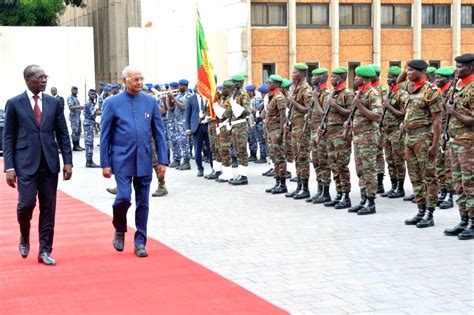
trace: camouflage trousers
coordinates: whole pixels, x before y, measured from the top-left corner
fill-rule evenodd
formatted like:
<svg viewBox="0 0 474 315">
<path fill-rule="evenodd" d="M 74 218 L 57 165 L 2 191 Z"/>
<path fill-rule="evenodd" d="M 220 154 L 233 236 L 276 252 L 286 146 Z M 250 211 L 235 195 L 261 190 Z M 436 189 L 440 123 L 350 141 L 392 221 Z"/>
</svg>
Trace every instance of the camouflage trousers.
<svg viewBox="0 0 474 315">
<path fill-rule="evenodd" d="M 256 153 L 259 147 L 260 151 L 260 157 L 266 157 L 267 155 L 267 144 L 265 140 L 263 128 L 263 122 L 259 122 L 254 125 L 253 128 L 249 128 L 249 135 L 248 139 L 250 151 Z"/>
<path fill-rule="evenodd" d="M 442 147 L 443 141 L 441 138 L 439 149 L 437 153 L 436 160 L 436 175 L 438 183 L 440 189 L 446 189 L 449 191 L 454 191 L 453 183 L 452 182 L 451 161 L 450 157 L 451 153 L 451 144 L 447 142 L 445 153 L 442 153 Z"/>
<path fill-rule="evenodd" d="M 218 136 L 217 138 L 216 128 L 217 124 L 216 121 L 210 120 L 208 123 L 208 131 L 211 150 L 212 156 L 214 161 L 219 162 L 221 162 L 221 157 L 219 147 Z"/>
<path fill-rule="evenodd" d="M 167 120 L 169 120 L 170 134 L 169 132 L 171 147 L 172 147 L 173 157 L 174 160 L 179 160 L 182 158 L 190 158 L 190 146 L 189 137 L 185 133 L 184 118 L 175 114 Z"/>
<path fill-rule="evenodd" d="M 292 130 L 290 130 L 285 136 L 285 151 L 286 161 L 289 163 L 293 163 L 294 161 L 294 156 L 292 146 Z"/>
<path fill-rule="evenodd" d="M 451 157 L 451 161 L 453 181 L 455 188 L 455 190 L 459 197 L 456 201 L 459 207 L 460 214 L 463 215 L 469 214 L 470 217 L 474 217 L 474 140 L 455 140 L 451 145 L 452 152 Z"/>
<path fill-rule="evenodd" d="M 436 177 L 436 172 L 435 161 L 429 160 L 428 154 L 428 150 L 432 142 L 432 133 L 428 132 L 419 132 L 412 135 L 406 134 L 405 139 L 405 155 L 409 177 L 413 187 L 413 191 L 417 205 L 425 205 L 430 208 L 436 207 L 438 190 L 438 185 Z"/>
<path fill-rule="evenodd" d="M 310 137 L 311 155 L 311 159 L 316 175 L 316 179 L 319 185 L 326 186 L 330 186 L 331 175 L 331 171 L 329 167 L 328 155 L 327 146 L 327 141 L 326 136 L 321 137 L 319 143 L 317 143 L 317 134 L 318 128 L 312 128 Z"/>
<path fill-rule="evenodd" d="M 399 126 L 392 126 L 384 129 L 384 148 L 387 165 L 390 178 L 393 181 L 404 181 L 406 173 L 405 160 L 405 147 L 402 139 L 400 139 L 400 130 Z"/>
<path fill-rule="evenodd" d="M 80 116 L 70 116 L 69 119 L 70 119 L 71 129 L 71 140 L 74 141 L 79 141 L 82 133 L 82 128 Z"/>
<path fill-rule="evenodd" d="M 218 143 L 219 154 L 220 154 L 222 165 L 225 167 L 230 167 L 231 165 L 231 159 L 230 148 L 232 141 L 232 136 L 230 131 L 225 127 L 220 127 L 219 132 L 217 137 Z"/>
<path fill-rule="evenodd" d="M 366 195 L 368 197 L 375 197 L 377 189 L 377 170 L 376 166 L 377 162 L 378 146 L 380 139 L 380 134 L 378 130 L 370 130 L 354 136 L 354 152 L 356 172 L 359 179 L 359 185 L 361 194 Z"/>
<path fill-rule="evenodd" d="M 165 117 L 167 116 L 162 116 L 163 123 L 164 127 L 165 138 L 166 142 L 166 145 L 168 156 L 170 151 L 171 145 L 170 141 L 169 128 L 169 123 L 167 118 Z"/>
<path fill-rule="evenodd" d="M 248 126 L 246 122 L 242 122 L 232 126 L 232 143 L 239 165 L 244 166 L 248 166 L 248 158 L 249 158 L 247 149 L 248 139 Z"/>
<path fill-rule="evenodd" d="M 379 138 L 379 142 L 377 143 L 377 147 L 376 166 L 377 174 L 384 174 L 385 172 L 385 168 L 384 149 L 384 134 L 379 132 L 380 136 Z"/>
<path fill-rule="evenodd" d="M 285 143 L 283 134 L 282 130 L 279 128 L 268 132 L 268 148 L 270 157 L 274 164 L 274 168 L 275 172 L 278 177 L 285 177 L 287 168 L 286 160 L 285 155 Z"/>
<path fill-rule="evenodd" d="M 351 143 L 351 139 L 345 139 L 343 136 L 343 129 L 342 125 L 329 125 L 326 137 L 329 165 L 332 172 L 337 192 L 351 192 L 351 186 L 349 166 L 352 150 Z"/>
<path fill-rule="evenodd" d="M 88 161 L 92 160 L 94 147 L 94 124 L 93 122 L 90 124 L 84 124 L 84 136 L 85 148 L 86 160 Z"/>
<path fill-rule="evenodd" d="M 303 131 L 303 123 L 301 123 L 292 125 L 291 136 L 291 144 L 293 155 L 295 161 L 296 171 L 297 177 L 301 180 L 307 180 L 309 177 L 309 168 L 310 170 L 309 162 L 310 140 L 310 134 L 309 130 Z"/>
</svg>

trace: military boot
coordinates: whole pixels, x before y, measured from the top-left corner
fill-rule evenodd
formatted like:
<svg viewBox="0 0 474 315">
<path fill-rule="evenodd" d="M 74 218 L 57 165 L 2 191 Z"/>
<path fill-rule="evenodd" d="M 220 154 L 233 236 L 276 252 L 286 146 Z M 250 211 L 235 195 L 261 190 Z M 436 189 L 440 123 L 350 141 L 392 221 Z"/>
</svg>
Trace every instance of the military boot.
<svg viewBox="0 0 474 315">
<path fill-rule="evenodd" d="M 459 223 L 455 226 L 453 228 L 449 228 L 444 230 L 444 234 L 448 236 L 456 236 L 463 232 L 464 230 L 468 225 L 469 220 L 469 216 L 467 215 L 463 215 L 462 214 L 460 223 Z"/>
<path fill-rule="evenodd" d="M 298 193 L 293 196 L 293 199 L 297 200 L 309 198 L 310 197 L 309 184 L 309 180 L 307 179 L 303 180 L 301 180 L 302 182 L 302 188 Z"/>
<path fill-rule="evenodd" d="M 426 205 L 422 204 L 420 205 L 418 205 L 418 212 L 413 218 L 405 220 L 405 224 L 408 225 L 416 225 L 423 217 L 425 213 L 426 209 Z"/>
<path fill-rule="evenodd" d="M 377 173 L 377 194 L 380 194 L 385 192 L 384 188 L 383 183 L 384 174 L 383 173 L 379 173 L 378 175 Z"/>
<path fill-rule="evenodd" d="M 446 199 L 440 204 L 439 208 L 442 209 L 449 209 L 454 207 L 453 196 L 453 192 L 451 191 L 449 191 L 447 196 L 448 198 Z"/>
<path fill-rule="evenodd" d="M 83 151 L 84 149 L 79 146 L 79 141 L 73 141 L 73 149 L 71 150 L 76 151 Z"/>
<path fill-rule="evenodd" d="M 285 177 L 281 177 L 280 180 L 280 185 L 273 190 L 272 193 L 273 194 L 278 194 L 287 193 L 286 179 Z"/>
<path fill-rule="evenodd" d="M 391 179 L 391 183 L 392 185 L 390 190 L 380 194 L 381 197 L 389 197 L 389 195 L 394 193 L 397 187 L 397 181 L 393 179 Z"/>
<path fill-rule="evenodd" d="M 213 170 L 210 174 L 204 176 L 205 179 L 212 179 L 209 177 L 213 176 L 215 176 L 213 175 L 217 172 Z"/>
<path fill-rule="evenodd" d="M 190 159 L 188 158 L 184 158 L 183 162 L 179 167 L 178 169 L 181 170 L 190 170 L 191 168 L 190 163 Z"/>
<path fill-rule="evenodd" d="M 437 206 L 440 206 L 443 201 L 444 201 L 446 197 L 448 192 L 446 188 L 442 188 L 439 193 L 437 202 Z"/>
<path fill-rule="evenodd" d="M 324 206 L 329 207 L 333 207 L 338 203 L 341 201 L 342 196 L 342 192 L 337 192 L 336 198 L 333 200 L 332 201 L 330 200 L 326 202 L 324 202 Z"/>
<path fill-rule="evenodd" d="M 357 213 L 359 215 L 368 215 L 376 213 L 376 209 L 374 199 L 375 201 L 375 197 L 367 197 L 368 202 L 367 206 L 362 207 Z"/>
<path fill-rule="evenodd" d="M 416 224 L 417 228 L 424 228 L 434 226 L 434 221 L 433 214 L 435 210 L 434 206 L 433 208 L 427 208 L 427 209 L 423 218 Z"/>
<path fill-rule="evenodd" d="M 232 165 L 231 163 L 232 168 L 237 168 L 238 166 L 238 164 L 237 157 L 235 156 L 231 158 L 232 160 Z"/>
<path fill-rule="evenodd" d="M 153 193 L 152 194 L 153 197 L 159 197 L 167 195 L 168 193 L 165 183 L 166 182 L 159 182 L 157 190 Z"/>
<path fill-rule="evenodd" d="M 181 163 L 180 164 L 180 160 L 175 160 L 168 166 L 171 168 L 179 168 Z"/>
<path fill-rule="evenodd" d="M 361 194 L 361 201 L 356 205 L 348 209 L 348 212 L 351 213 L 356 213 L 363 208 L 367 201 L 367 196 L 365 194 Z"/>
<path fill-rule="evenodd" d="M 248 184 L 248 180 L 247 176 L 242 175 L 238 175 L 235 179 L 231 180 L 229 180 L 229 184 L 234 185 L 246 185 Z"/>
<path fill-rule="evenodd" d="M 315 195 L 311 197 L 306 199 L 306 202 L 311 203 L 320 196 L 321 196 L 322 192 L 322 185 L 319 185 L 318 183 L 318 189 L 316 194 Z"/>
<path fill-rule="evenodd" d="M 86 168 L 100 168 L 100 166 L 94 163 L 92 159 L 91 160 L 87 160 L 86 164 Z"/>
<path fill-rule="evenodd" d="M 276 176 L 278 177 L 275 177 L 276 181 L 275 185 L 270 188 L 266 189 L 265 192 L 268 193 L 272 193 L 274 189 L 278 187 L 280 184 L 280 177 Z"/>
<path fill-rule="evenodd" d="M 403 201 L 412 201 L 414 200 L 414 196 L 412 193 L 411 195 L 405 196 L 403 199 Z"/>
<path fill-rule="evenodd" d="M 285 194 L 285 197 L 289 198 L 293 198 L 297 193 L 299 193 L 302 188 L 302 182 L 298 179 L 297 183 L 297 187 L 295 191 L 291 192 Z"/>
<path fill-rule="evenodd" d="M 397 187 L 395 191 L 391 194 L 388 195 L 388 198 L 394 199 L 395 198 L 400 198 L 405 196 L 404 185 L 404 179 L 399 181 L 398 182 Z"/>
<path fill-rule="evenodd" d="M 342 199 L 335 205 L 335 209 L 345 209 L 351 207 L 351 201 L 349 197 L 349 192 L 344 192 L 346 193 L 343 193 Z"/>
<path fill-rule="evenodd" d="M 459 234 L 458 235 L 458 239 L 463 240 L 474 239 L 474 216 L 471 216 L 469 225 Z"/>
<path fill-rule="evenodd" d="M 269 176 L 267 175 L 273 171 L 273 168 L 271 168 L 267 171 L 262 173 L 262 176 Z"/>
<path fill-rule="evenodd" d="M 329 186 L 323 186 L 321 195 L 312 201 L 313 204 L 320 204 L 331 201 L 331 197 L 329 191 Z"/>
<path fill-rule="evenodd" d="M 255 151 L 251 151 L 250 155 L 248 159 L 249 162 L 255 162 L 257 159 L 256 153 Z"/>
<path fill-rule="evenodd" d="M 260 158 L 260 159 L 254 161 L 254 163 L 259 164 L 263 164 L 267 163 L 267 160 L 265 155 L 261 155 Z"/>
<path fill-rule="evenodd" d="M 276 175 L 276 173 L 274 169 L 270 170 L 272 171 L 266 176 L 269 177 L 275 177 Z"/>
</svg>

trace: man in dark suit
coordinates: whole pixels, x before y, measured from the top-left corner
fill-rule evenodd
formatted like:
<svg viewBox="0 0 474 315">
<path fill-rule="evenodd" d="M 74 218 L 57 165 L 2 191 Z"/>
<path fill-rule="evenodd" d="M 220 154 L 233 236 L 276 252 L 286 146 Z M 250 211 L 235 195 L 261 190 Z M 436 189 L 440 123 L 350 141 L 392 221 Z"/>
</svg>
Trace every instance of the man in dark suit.
<svg viewBox="0 0 474 315">
<path fill-rule="evenodd" d="M 113 241 L 114 248 L 118 251 L 123 251 L 124 245 L 124 237 L 127 230 L 127 220 L 126 215 L 131 203 L 131 184 L 134 184 L 136 209 L 135 218 L 136 231 L 134 239 L 135 249 L 135 255 L 139 257 L 146 257 L 147 226 L 149 203 L 149 193 L 153 170 L 151 140 L 153 136 L 155 144 L 159 169 L 164 171 L 165 166 L 168 162 L 165 135 L 159 107 L 155 98 L 142 92 L 143 78 L 140 71 L 128 66 L 123 70 L 122 75 L 126 90 L 108 99 L 103 109 L 101 121 L 100 154 L 103 177 L 110 178 L 114 173 L 117 186 L 117 193 L 113 206 L 113 224 L 116 230 Z"/>
<path fill-rule="evenodd" d="M 212 157 L 210 146 L 208 131 L 208 122 L 207 120 L 209 107 L 207 100 L 200 95 L 195 88 L 195 93 L 190 97 L 186 103 L 185 112 L 185 122 L 186 134 L 190 137 L 192 136 L 194 140 L 195 150 L 195 160 L 198 170 L 197 177 L 202 177 L 204 170 L 202 162 L 202 153 L 203 145 L 204 143 L 211 167 L 213 166 Z"/>
<path fill-rule="evenodd" d="M 27 91 L 7 101 L 5 126 L 3 135 L 4 143 L 4 166 L 7 184 L 15 189 L 18 183 L 18 200 L 17 215 L 21 234 L 19 248 L 22 257 L 27 258 L 30 249 L 29 238 L 31 217 L 36 204 L 36 195 L 38 195 L 40 213 L 39 220 L 39 240 L 40 246 L 38 258 L 38 262 L 54 266 L 56 262 L 51 256 L 53 242 L 58 176 L 60 169 L 58 150 L 58 144 L 62 155 L 64 165 L 63 170 L 63 180 L 69 180 L 72 175 L 72 154 L 68 131 L 62 107 L 59 100 L 44 93 L 47 83 L 47 76 L 42 68 L 36 65 L 30 65 L 24 69 L 24 77 L 27 87 Z"/>
<path fill-rule="evenodd" d="M 62 109 L 64 110 L 64 108 L 65 102 L 63 97 L 59 95 L 58 94 L 57 89 L 56 87 L 52 87 L 50 90 L 52 96 L 59 100 L 61 104 Z"/>
</svg>

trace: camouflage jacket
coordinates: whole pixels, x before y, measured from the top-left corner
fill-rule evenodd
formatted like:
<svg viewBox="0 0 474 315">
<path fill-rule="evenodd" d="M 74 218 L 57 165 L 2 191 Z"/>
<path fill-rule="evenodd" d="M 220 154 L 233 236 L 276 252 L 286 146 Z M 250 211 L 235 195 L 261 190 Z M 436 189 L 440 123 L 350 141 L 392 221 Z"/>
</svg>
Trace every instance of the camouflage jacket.
<svg viewBox="0 0 474 315">
<path fill-rule="evenodd" d="M 375 88 L 372 87 L 359 92 L 359 97 L 364 107 L 368 108 L 370 111 L 375 112 L 382 114 L 382 110 L 381 99 L 379 94 Z M 379 130 L 379 124 L 371 120 L 365 116 L 361 110 L 355 110 L 353 118 L 353 130 L 354 134 L 360 134 L 372 130 Z"/>
<path fill-rule="evenodd" d="M 317 130 L 322 120 L 324 114 L 322 115 L 318 114 L 315 108 L 315 105 L 312 99 L 311 101 L 311 106 L 308 113 L 309 117 L 308 126 L 306 126 L 312 130 Z M 329 106 L 328 103 L 330 92 L 328 88 L 324 87 L 324 88 L 319 90 L 319 102 L 322 108 L 323 112 L 326 111 L 327 107 Z"/>
<path fill-rule="evenodd" d="M 283 94 L 280 90 L 275 90 L 276 93 L 272 96 L 269 93 L 269 102 L 267 106 L 266 125 L 267 131 L 273 131 L 281 128 L 280 110 L 285 109 L 287 104 L 287 100 Z"/>
<path fill-rule="evenodd" d="M 236 117 L 232 112 L 232 120 L 235 120 L 244 118 L 248 116 L 252 113 L 252 111 L 250 107 L 250 99 L 246 91 L 240 88 L 235 90 L 234 91 L 232 98 L 236 100 L 237 104 L 238 104 L 243 107 L 244 107 L 244 111 L 242 113 L 239 117 Z"/>
<path fill-rule="evenodd" d="M 331 97 L 335 100 L 336 104 L 346 109 L 350 109 L 353 102 L 354 95 L 352 91 L 347 88 L 344 88 L 333 92 Z M 328 114 L 328 126 L 335 125 L 342 125 L 346 119 L 346 117 L 342 116 L 335 108 L 331 107 Z"/>
<path fill-rule="evenodd" d="M 407 88 L 408 94 L 408 101 L 405 109 L 404 126 L 405 129 L 413 129 L 431 126 L 433 122 L 431 114 L 441 112 L 442 100 L 438 88 L 427 81 L 425 81 L 420 87 L 413 83 L 410 83 Z"/>
<path fill-rule="evenodd" d="M 396 89 L 395 87 L 389 92 L 388 97 L 389 104 L 393 107 L 398 110 L 403 110 L 408 100 L 408 92 L 402 89 L 401 90 L 397 85 Z M 404 118 L 399 118 L 393 113 L 387 109 L 383 109 L 386 110 L 383 123 L 384 128 L 394 127 L 395 126 L 399 126 L 402 122 Z"/>
<path fill-rule="evenodd" d="M 307 106 L 309 110 L 311 102 L 312 96 L 312 90 L 309 84 L 305 81 L 298 85 L 294 87 L 290 95 L 289 99 L 294 100 L 298 103 Z M 297 124 L 304 125 L 304 117 L 305 113 L 301 112 L 297 108 L 290 104 L 289 103 L 289 107 L 291 111 L 289 119 L 292 125 Z"/>
<path fill-rule="evenodd" d="M 458 84 L 455 89 L 454 93 L 455 111 L 467 116 L 474 116 L 474 81 L 470 81 L 464 85 Z M 460 121 L 453 116 L 451 116 L 449 124 L 449 129 L 450 133 L 454 139 L 454 141 L 459 140 L 474 140 L 474 127 L 465 125 Z"/>
</svg>

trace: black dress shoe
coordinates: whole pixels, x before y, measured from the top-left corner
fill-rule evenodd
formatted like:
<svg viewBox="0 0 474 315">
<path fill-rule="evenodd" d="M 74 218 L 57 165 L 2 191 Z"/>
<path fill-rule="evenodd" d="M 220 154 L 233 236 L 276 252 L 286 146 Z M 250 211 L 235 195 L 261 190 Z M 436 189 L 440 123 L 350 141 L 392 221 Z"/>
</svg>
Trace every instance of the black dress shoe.
<svg viewBox="0 0 474 315">
<path fill-rule="evenodd" d="M 56 262 L 49 253 L 45 252 L 41 252 L 38 256 L 38 263 L 42 263 L 46 265 L 55 266 L 56 264 Z"/>
<path fill-rule="evenodd" d="M 22 257 L 25 258 L 28 256 L 30 248 L 29 241 L 29 237 L 25 237 L 21 236 L 20 239 L 19 246 L 19 250 Z"/>
<path fill-rule="evenodd" d="M 215 171 L 209 175 L 208 178 L 210 180 L 214 180 L 219 178 L 219 177 L 222 173 L 222 171 Z"/>
<path fill-rule="evenodd" d="M 124 248 L 124 232 L 115 232 L 113 241 L 113 245 L 116 250 L 120 252 L 122 252 Z"/>
<path fill-rule="evenodd" d="M 135 247 L 134 252 L 137 257 L 147 257 L 148 255 L 144 244 L 136 244 Z"/>
<path fill-rule="evenodd" d="M 199 170 L 197 174 L 197 177 L 203 177 L 204 175 L 202 170 Z"/>
<path fill-rule="evenodd" d="M 248 180 L 247 176 L 245 176 L 239 175 L 236 179 L 231 182 L 230 181 L 228 182 L 232 185 L 246 185 L 248 184 Z"/>
</svg>

